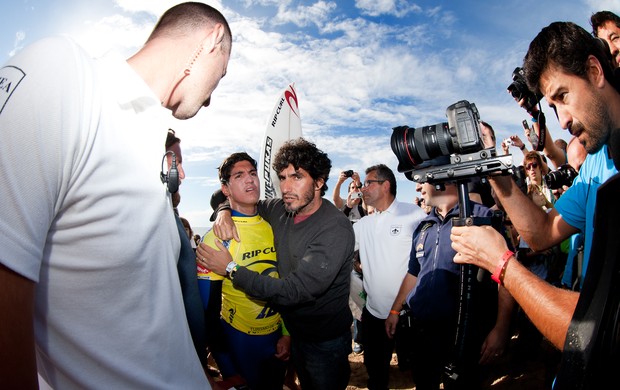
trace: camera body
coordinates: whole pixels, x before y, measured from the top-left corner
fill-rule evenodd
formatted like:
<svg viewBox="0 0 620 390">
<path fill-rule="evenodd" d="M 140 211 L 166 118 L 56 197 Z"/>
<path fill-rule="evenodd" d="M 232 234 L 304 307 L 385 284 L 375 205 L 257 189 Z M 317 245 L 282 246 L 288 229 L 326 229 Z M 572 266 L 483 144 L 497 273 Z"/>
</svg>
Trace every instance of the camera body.
<svg viewBox="0 0 620 390">
<path fill-rule="evenodd" d="M 513 71 L 512 78 L 513 82 L 506 88 L 516 100 L 519 101 L 524 98 L 525 100 L 524 108 L 529 112 L 535 107 L 542 98 L 542 94 L 535 94 L 534 92 L 530 91 L 525 80 L 523 68 L 518 67 Z"/>
<path fill-rule="evenodd" d="M 355 192 L 354 191 L 351 195 L 351 198 L 354 199 L 359 199 L 363 198 L 363 193 L 359 191 Z"/>
<path fill-rule="evenodd" d="M 399 162 L 397 169 L 401 172 L 410 180 L 421 183 L 427 182 L 435 184 L 462 179 L 487 176 L 491 173 L 511 174 L 513 167 L 511 155 L 497 156 L 494 147 L 485 149 L 479 125 L 479 114 L 475 104 L 462 100 L 449 106 L 446 111 L 448 122 L 417 128 L 411 128 L 407 126 L 394 127 L 391 139 L 391 147 Z"/>
<path fill-rule="evenodd" d="M 475 104 L 463 100 L 449 106 L 446 111 L 448 122 L 439 123 L 434 125 L 412 128 L 405 126 L 394 127 L 391 139 L 391 147 L 399 162 L 398 171 L 403 172 L 428 166 L 447 164 L 452 153 L 466 153 L 482 150 L 484 146 L 478 123 L 479 115 Z"/>
<path fill-rule="evenodd" d="M 352 176 L 354 172 L 353 170 L 348 170 L 343 172 L 345 177 L 347 178 L 352 177 Z"/>
<path fill-rule="evenodd" d="M 558 189 L 564 186 L 571 186 L 578 173 L 572 166 L 568 164 L 560 165 L 557 170 L 550 172 L 544 176 L 545 183 L 549 189 Z"/>
</svg>

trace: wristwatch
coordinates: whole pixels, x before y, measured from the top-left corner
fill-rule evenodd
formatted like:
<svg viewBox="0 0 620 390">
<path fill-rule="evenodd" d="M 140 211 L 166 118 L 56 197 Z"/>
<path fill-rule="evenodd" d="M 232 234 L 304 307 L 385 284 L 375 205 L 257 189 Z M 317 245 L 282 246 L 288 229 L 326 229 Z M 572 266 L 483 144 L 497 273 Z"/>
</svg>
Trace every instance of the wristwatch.
<svg viewBox="0 0 620 390">
<path fill-rule="evenodd" d="M 238 268 L 239 267 L 237 263 L 233 261 L 230 261 L 226 267 L 226 273 L 228 277 L 232 280 Z"/>
</svg>

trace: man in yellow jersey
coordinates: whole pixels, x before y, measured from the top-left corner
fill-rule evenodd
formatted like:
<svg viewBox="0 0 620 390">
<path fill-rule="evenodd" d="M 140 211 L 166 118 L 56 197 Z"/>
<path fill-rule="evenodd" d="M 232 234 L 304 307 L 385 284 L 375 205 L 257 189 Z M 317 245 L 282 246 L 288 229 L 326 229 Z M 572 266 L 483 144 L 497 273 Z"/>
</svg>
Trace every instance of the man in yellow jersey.
<svg viewBox="0 0 620 390">
<path fill-rule="evenodd" d="M 207 315 L 207 325 L 212 353 L 224 378 L 242 377 L 252 390 L 282 388 L 289 354 L 290 336 L 283 336 L 280 315 L 263 301 L 250 297 L 242 290 L 234 287 L 231 280 L 208 270 L 198 264 L 198 278 Z M 260 193 L 260 183 L 258 178 L 256 161 L 243 151 L 227 157 L 218 169 L 222 192 L 229 200 L 232 211 L 232 217 L 240 235 L 241 241 L 230 240 L 224 242 L 235 262 L 263 275 L 278 277 L 276 266 L 276 254 L 271 226 L 257 214 L 257 203 Z M 216 248 L 214 231 L 209 231 L 202 241 L 211 247 Z"/>
</svg>

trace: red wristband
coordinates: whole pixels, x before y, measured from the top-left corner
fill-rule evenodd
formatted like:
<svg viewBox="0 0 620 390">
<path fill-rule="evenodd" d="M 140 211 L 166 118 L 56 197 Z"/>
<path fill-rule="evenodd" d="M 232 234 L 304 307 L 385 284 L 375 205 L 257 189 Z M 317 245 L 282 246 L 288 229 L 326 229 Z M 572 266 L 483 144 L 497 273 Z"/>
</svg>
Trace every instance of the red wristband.
<svg viewBox="0 0 620 390">
<path fill-rule="evenodd" d="M 501 285 L 502 285 L 507 264 L 509 260 L 514 254 L 511 250 L 507 250 L 503 255 L 495 271 L 491 276 L 492 280 Z"/>
<path fill-rule="evenodd" d="M 400 315 L 400 312 L 395 310 L 390 310 L 390 314 L 399 315 Z"/>
</svg>

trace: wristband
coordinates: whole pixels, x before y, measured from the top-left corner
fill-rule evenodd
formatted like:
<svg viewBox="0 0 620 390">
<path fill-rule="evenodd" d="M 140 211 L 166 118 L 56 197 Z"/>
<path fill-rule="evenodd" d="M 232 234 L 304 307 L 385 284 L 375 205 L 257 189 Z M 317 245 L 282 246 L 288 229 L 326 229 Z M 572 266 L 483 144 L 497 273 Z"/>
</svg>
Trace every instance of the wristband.
<svg viewBox="0 0 620 390">
<path fill-rule="evenodd" d="M 390 310 L 390 312 L 388 313 L 396 315 L 400 315 L 400 312 L 395 310 Z"/>
<path fill-rule="evenodd" d="M 520 148 L 520 149 L 522 152 L 525 148 L 525 144 L 523 144 Z"/>
<path fill-rule="evenodd" d="M 495 271 L 491 276 L 492 280 L 502 286 L 507 265 L 509 260 L 514 254 L 511 250 L 507 250 L 502 257 Z"/>
</svg>

